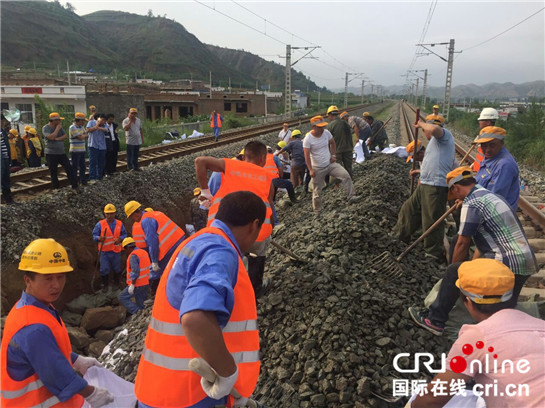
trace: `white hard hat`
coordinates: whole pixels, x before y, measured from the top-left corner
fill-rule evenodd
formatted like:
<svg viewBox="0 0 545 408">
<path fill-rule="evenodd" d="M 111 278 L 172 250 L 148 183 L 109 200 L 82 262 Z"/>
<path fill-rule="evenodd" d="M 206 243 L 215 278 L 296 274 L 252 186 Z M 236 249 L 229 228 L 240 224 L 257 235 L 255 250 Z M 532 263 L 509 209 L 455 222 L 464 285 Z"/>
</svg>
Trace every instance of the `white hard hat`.
<svg viewBox="0 0 545 408">
<path fill-rule="evenodd" d="M 499 115 L 496 109 L 492 108 L 484 108 L 481 113 L 478 119 L 479 121 L 484 120 L 497 120 L 499 119 Z"/>
</svg>

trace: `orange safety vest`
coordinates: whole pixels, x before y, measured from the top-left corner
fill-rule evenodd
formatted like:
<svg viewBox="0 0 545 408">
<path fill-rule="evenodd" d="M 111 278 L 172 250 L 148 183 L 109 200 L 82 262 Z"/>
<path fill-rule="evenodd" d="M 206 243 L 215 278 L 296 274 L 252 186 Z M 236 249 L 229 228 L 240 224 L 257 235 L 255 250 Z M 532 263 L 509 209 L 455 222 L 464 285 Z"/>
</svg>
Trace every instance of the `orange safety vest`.
<svg viewBox="0 0 545 408">
<path fill-rule="evenodd" d="M 11 156 L 11 160 L 17 160 L 18 155 L 16 143 L 16 139 L 14 136 L 13 138 L 9 138 L 10 152 Z"/>
<path fill-rule="evenodd" d="M 477 151 L 475 160 L 472 165 L 471 167 L 474 172 L 478 172 L 480 168 L 482 162 L 485 158 L 483 153 L 481 147 L 479 146 Z"/>
<path fill-rule="evenodd" d="M 199 357 L 190 345 L 184 333 L 180 320 L 178 308 L 171 306 L 166 296 L 166 287 L 171 268 L 178 256 L 185 256 L 190 258 L 195 254 L 190 250 L 185 248 L 187 243 L 196 237 L 206 233 L 221 236 L 236 249 L 235 245 L 221 229 L 214 227 L 207 227 L 192 236 L 179 246 L 169 262 L 159 283 L 145 342 L 135 381 L 135 393 L 139 402 L 156 407 L 187 407 L 195 404 L 207 397 L 200 384 L 201 377 L 188 369 L 190 359 Z M 259 350 L 259 336 L 257 328 L 257 313 L 254 293 L 250 279 L 239 255 L 238 260 L 238 273 L 234 293 L 234 306 L 228 323 L 222 330 L 226 347 L 232 355 L 239 370 L 239 375 L 234 386 L 243 397 L 249 397 L 255 389 L 260 371 Z"/>
<path fill-rule="evenodd" d="M 269 153 L 268 152 L 266 159 L 266 163 L 264 167 L 264 169 L 273 175 L 272 179 L 273 178 L 279 178 L 279 170 L 274 160 L 274 155 Z"/>
<path fill-rule="evenodd" d="M 269 203 L 269 196 L 271 181 L 271 174 L 261 167 L 251 163 L 243 161 L 224 159 L 225 165 L 225 173 L 221 173 L 221 185 L 219 189 L 212 199 L 212 203 L 208 215 L 208 222 L 207 226 L 210 226 L 219 208 L 220 203 L 223 197 L 230 193 L 238 191 L 248 191 L 252 192 L 262 199 L 266 207 L 266 217 L 256 241 L 261 243 L 272 234 L 272 223 L 271 225 L 272 210 Z"/>
<path fill-rule="evenodd" d="M 105 240 L 102 246 L 102 252 L 112 252 L 119 253 L 122 249 L 121 244 L 115 244 L 115 240 L 120 237 L 121 233 L 122 226 L 122 222 L 119 220 L 115 220 L 115 227 L 113 233 L 110 228 L 106 219 L 100 220 L 101 231 L 100 236 L 105 235 Z M 98 245 L 98 249 L 101 250 L 101 244 L 99 241 Z"/>
<path fill-rule="evenodd" d="M 145 250 L 139 248 L 135 248 L 127 258 L 126 267 L 127 274 L 126 277 L 126 281 L 127 285 L 131 285 L 133 282 L 130 277 L 132 270 L 130 263 L 131 256 L 136 255 L 139 259 L 140 274 L 137 279 L 134 283 L 135 287 L 144 286 L 149 284 L 150 269 L 151 261 L 148 254 Z"/>
<path fill-rule="evenodd" d="M 76 394 L 66 401 L 62 402 L 46 388 L 36 373 L 21 381 L 14 380 L 9 376 L 7 368 L 8 345 L 15 334 L 24 327 L 34 324 L 42 324 L 47 326 L 51 331 L 61 352 L 72 366 L 71 355 L 72 349 L 67 331 L 63 322 L 58 320 L 47 311 L 36 306 L 28 305 L 19 308 L 15 305 L 11 310 L 6 320 L 1 347 L 1 389 L 0 406 L 4 408 L 36 407 L 74 408 L 83 406 L 84 400 L 81 395 Z"/>
<path fill-rule="evenodd" d="M 136 246 L 143 249 L 147 248 L 147 245 L 145 241 L 145 234 L 141 225 L 141 221 L 146 218 L 154 218 L 158 223 L 158 227 L 157 231 L 159 242 L 159 261 L 161 261 L 168 252 L 185 234 L 183 230 L 173 221 L 163 213 L 159 211 L 154 211 L 150 212 L 144 212 L 144 213 L 140 222 L 135 222 L 132 227 L 132 235 L 135 242 Z"/>
<path fill-rule="evenodd" d="M 210 123 L 210 127 L 212 128 L 216 127 L 221 128 L 222 126 L 221 115 L 218 113 L 216 113 L 216 125 L 215 127 L 214 120 L 214 115 L 211 115 Z"/>
</svg>

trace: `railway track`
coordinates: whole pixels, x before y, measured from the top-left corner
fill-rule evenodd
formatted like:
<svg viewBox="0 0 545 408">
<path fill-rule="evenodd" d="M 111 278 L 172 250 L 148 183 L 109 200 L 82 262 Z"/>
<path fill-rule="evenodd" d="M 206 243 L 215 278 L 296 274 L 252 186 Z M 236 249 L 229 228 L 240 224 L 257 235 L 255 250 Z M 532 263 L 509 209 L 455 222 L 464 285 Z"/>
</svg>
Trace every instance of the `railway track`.
<svg viewBox="0 0 545 408">
<path fill-rule="evenodd" d="M 214 137 L 210 135 L 162 145 L 151 146 L 140 150 L 139 165 L 146 166 L 155 163 L 168 160 L 211 148 L 253 138 L 262 134 L 277 131 L 284 121 L 280 121 L 253 127 L 223 132 L 219 141 L 215 142 Z M 40 169 L 11 174 L 12 194 L 33 194 L 51 188 L 51 180 L 48 168 L 40 168 Z M 119 172 L 127 171 L 126 152 L 120 152 L 116 169 Z M 64 168 L 59 168 L 58 175 L 60 185 L 65 186 L 69 184 Z M 292 126 L 299 126 L 307 121 L 308 117 L 300 117 L 286 121 Z M 382 104 L 377 103 L 373 104 L 353 106 L 347 111 L 353 111 L 365 108 L 369 110 Z"/>
<path fill-rule="evenodd" d="M 542 205 L 538 197 L 521 195 L 519 199 L 518 217 L 522 224 L 530 244 L 536 255 L 537 261 L 541 268 L 539 272 L 531 277 L 521 293 L 522 296 L 533 299 L 537 298 L 545 300 L 545 212 L 537 207 Z M 400 105 L 402 129 L 402 134 L 405 133 L 409 141 L 414 140 L 414 129 L 412 125 L 415 121 L 416 110 L 411 106 L 401 101 Z M 475 161 L 475 157 L 467 153 L 470 148 L 461 143 L 459 140 L 455 140 L 455 150 L 460 162 L 467 155 L 465 162 L 471 164 Z M 423 137 L 418 139 L 427 145 L 427 138 Z M 420 119 L 424 120 L 422 114 Z"/>
</svg>

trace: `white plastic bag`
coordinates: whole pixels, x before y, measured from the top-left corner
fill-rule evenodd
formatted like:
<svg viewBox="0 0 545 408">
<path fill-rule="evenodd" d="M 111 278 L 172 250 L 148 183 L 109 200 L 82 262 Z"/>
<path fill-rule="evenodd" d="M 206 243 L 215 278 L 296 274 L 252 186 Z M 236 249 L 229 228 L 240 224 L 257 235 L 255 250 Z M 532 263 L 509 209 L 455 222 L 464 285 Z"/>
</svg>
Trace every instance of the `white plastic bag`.
<svg viewBox="0 0 545 408">
<path fill-rule="evenodd" d="M 365 157 L 364 154 L 361 140 L 358 140 L 358 141 L 354 147 L 354 150 L 356 154 L 356 162 L 359 164 L 363 163 L 365 161 Z"/>
<path fill-rule="evenodd" d="M 106 368 L 93 366 L 89 368 L 84 376 L 84 378 L 90 385 L 106 389 L 114 395 L 114 402 L 103 407 L 105 408 L 130 408 L 135 406 L 136 402 L 136 397 L 134 391 L 134 384 L 123 379 L 107 369 Z M 91 408 L 87 402 L 84 401 L 83 408 Z"/>
</svg>

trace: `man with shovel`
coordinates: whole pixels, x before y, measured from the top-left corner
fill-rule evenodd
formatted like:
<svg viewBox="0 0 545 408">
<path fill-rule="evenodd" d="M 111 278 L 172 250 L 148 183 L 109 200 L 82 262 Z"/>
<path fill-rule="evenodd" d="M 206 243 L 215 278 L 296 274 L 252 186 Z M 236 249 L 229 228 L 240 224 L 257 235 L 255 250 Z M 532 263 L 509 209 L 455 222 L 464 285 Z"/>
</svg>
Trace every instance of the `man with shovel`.
<svg viewBox="0 0 545 408">
<path fill-rule="evenodd" d="M 238 391 L 242 397 L 229 402 L 238 407 L 244 407 L 255 388 L 260 371 L 259 350 L 259 336 L 257 328 L 257 310 L 251 282 L 242 260 L 243 254 L 247 252 L 255 241 L 266 218 L 266 206 L 261 198 L 249 191 L 237 191 L 223 196 L 212 224 L 188 238 L 176 250 L 160 281 L 135 382 L 135 391 L 140 407 L 193 407 L 206 408 L 227 403 L 230 395 Z M 202 358 L 201 364 L 213 369 L 213 382 L 202 378 L 190 369 L 190 361 L 196 357 Z"/>
<path fill-rule="evenodd" d="M 473 258 L 488 258 L 502 261 L 515 275 L 515 279 L 511 307 L 515 307 L 522 287 L 529 276 L 537 271 L 537 262 L 519 221 L 506 201 L 501 197 L 485 189 L 477 183 L 470 167 L 460 167 L 447 174 L 446 178 L 449 191 L 449 200 L 463 200 L 458 238 L 453 254 L 452 263 L 447 269 L 436 299 L 428 310 L 420 311 L 415 307 L 409 307 L 409 314 L 416 324 L 437 335 L 442 334 L 450 312 L 458 299 L 460 292 L 455 284 L 460 266 L 468 257 L 472 238 L 477 248 Z"/>
<path fill-rule="evenodd" d="M 397 222 L 394 228 L 394 233 L 402 242 L 409 243 L 413 234 L 421 228 L 426 231 L 445 212 L 448 191 L 444 177 L 453 169 L 455 151 L 453 137 L 449 130 L 436 125 L 420 121 L 414 126 L 422 129 L 428 141 L 426 152 L 421 165 L 420 176 L 420 182 L 413 193 L 402 206 L 399 213 Z M 445 258 L 445 252 L 443 243 L 444 227 L 444 222 L 424 240 L 424 248 L 427 256 L 442 262 Z"/>
</svg>

